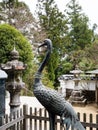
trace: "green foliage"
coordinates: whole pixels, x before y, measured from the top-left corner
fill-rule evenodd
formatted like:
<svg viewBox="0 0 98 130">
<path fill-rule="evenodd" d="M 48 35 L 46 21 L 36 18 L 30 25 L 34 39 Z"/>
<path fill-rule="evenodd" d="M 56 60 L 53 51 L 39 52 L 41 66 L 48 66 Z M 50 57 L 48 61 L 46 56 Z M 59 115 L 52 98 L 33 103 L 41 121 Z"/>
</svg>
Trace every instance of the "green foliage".
<svg viewBox="0 0 98 130">
<path fill-rule="evenodd" d="M 85 66 L 85 69 L 90 69 L 88 70 L 92 69 L 90 70 L 95 69 L 97 69 L 98 67 L 98 40 L 96 39 L 91 45 L 85 48 L 84 59 L 81 61 L 85 61 L 81 63 L 85 63 L 87 65 L 88 63 L 88 67 Z"/>
<path fill-rule="evenodd" d="M 0 2 L 0 23 L 7 23 L 13 26 L 19 30 L 20 30 L 20 31 L 24 36 L 28 38 L 31 43 L 32 43 L 32 41 L 36 40 L 38 35 L 38 31 L 39 29 L 38 24 L 30 11 L 29 7 L 23 2 L 19 2 L 18 0 L 6 0 L 8 1 L 2 0 L 4 1 Z"/>
<path fill-rule="evenodd" d="M 69 72 L 73 67 L 73 66 L 70 62 L 64 61 L 62 64 L 62 69 L 63 67 L 61 75 L 62 74 L 70 73 Z"/>
<path fill-rule="evenodd" d="M 93 38 L 93 33 L 91 29 L 90 30 L 88 24 L 89 20 L 87 16 L 86 16 L 82 13 L 81 12 L 82 10 L 81 5 L 80 7 L 76 0 L 73 0 L 69 2 L 67 6 L 68 7 L 67 11 L 68 10 L 67 14 L 68 22 L 70 28 L 68 29 L 70 30 L 68 34 L 67 35 L 67 42 L 66 47 L 68 51 L 76 51 L 80 49 L 84 49 L 85 47 L 86 46 L 90 44 L 91 44 L 92 36 Z"/>
<path fill-rule="evenodd" d="M 65 34 L 67 30 L 67 27 L 65 17 L 58 9 L 56 4 L 55 4 L 54 0 L 39 0 L 38 4 L 39 9 L 38 14 L 39 14 L 39 18 L 41 25 L 46 32 L 47 36 L 47 38 L 50 38 L 52 40 L 53 44 L 53 52 L 51 56 L 51 59 L 49 60 L 47 68 L 48 72 L 48 76 L 50 80 L 54 83 L 57 77 L 56 73 L 55 72 L 58 67 L 60 60 L 60 55 L 61 55 L 63 51 L 60 49 L 63 48 L 64 44 L 63 43 L 63 37 Z"/>
<path fill-rule="evenodd" d="M 78 65 L 79 68 L 79 64 L 84 56 L 84 50 L 76 50 L 78 51 L 73 51 L 70 53 L 68 58 L 69 58 L 70 63 L 72 63 L 73 67 L 74 70 Z"/>
<path fill-rule="evenodd" d="M 28 42 L 20 32 L 13 27 L 7 24 L 4 24 L 0 25 L 0 63 L 4 63 L 8 61 L 9 59 L 10 61 L 10 53 L 13 49 L 14 47 L 14 43 L 16 48 L 19 52 L 20 56 L 20 60 L 24 62 L 24 63 L 28 63 L 31 62 L 33 57 L 32 56 L 32 49 L 30 43 L 28 43 Z"/>
<path fill-rule="evenodd" d="M 45 69 L 43 74 L 42 77 L 42 81 L 44 85 L 50 88 L 55 88 L 53 86 L 53 82 L 51 81 L 47 75 L 48 75 L 48 73 L 46 69 Z"/>
<path fill-rule="evenodd" d="M 79 68 L 84 71 L 91 70 L 93 69 L 94 65 L 92 61 L 87 57 L 83 57 L 85 58 L 82 58 L 81 62 L 79 62 Z"/>
<path fill-rule="evenodd" d="M 30 44 L 27 40 L 18 30 L 11 26 L 7 24 L 1 24 L 0 27 L 0 63 L 5 63 L 10 60 L 10 53 L 13 49 L 15 44 L 16 51 L 17 50 L 18 50 L 20 57 L 20 59 L 19 60 L 23 62 L 25 64 L 27 64 L 27 71 L 26 69 L 25 74 L 24 76 L 26 81 L 26 78 L 32 67 L 32 63 L 33 57 L 32 49 Z"/>
<path fill-rule="evenodd" d="M 89 59 L 88 65 L 86 64 L 84 59 L 82 59 L 84 55 L 83 56 L 84 52 L 83 51 L 85 48 L 86 47 L 91 45 L 93 37 L 94 37 L 93 30 L 89 29 L 89 24 L 88 26 L 89 18 L 82 13 L 81 14 L 82 9 L 76 1 L 77 0 L 74 0 L 70 1 L 67 5 L 68 9 L 66 10 L 67 16 L 67 17 L 58 10 L 57 6 L 54 1 L 55 0 L 39 0 L 39 12 L 38 12 L 41 25 L 44 29 L 46 31 L 47 37 L 51 39 L 53 43 L 53 52 L 51 56 L 51 58 L 48 63 L 48 67 L 47 67 L 49 79 L 54 83 L 55 89 L 58 85 L 57 80 L 59 76 L 65 73 L 69 73 L 70 70 L 75 68 L 77 65 L 81 68 L 84 69 L 86 66 L 90 67 L 94 64 L 92 64 Z M 62 57 L 67 53 L 68 55 L 68 59 L 65 59 L 62 63 Z M 84 65 L 85 67 L 82 66 Z"/>
<path fill-rule="evenodd" d="M 62 60 L 60 63 L 60 64 L 57 69 L 56 72 L 57 75 L 60 76 L 63 74 L 69 73 L 69 72 L 73 67 L 72 63 L 71 63 L 66 60 Z"/>
</svg>

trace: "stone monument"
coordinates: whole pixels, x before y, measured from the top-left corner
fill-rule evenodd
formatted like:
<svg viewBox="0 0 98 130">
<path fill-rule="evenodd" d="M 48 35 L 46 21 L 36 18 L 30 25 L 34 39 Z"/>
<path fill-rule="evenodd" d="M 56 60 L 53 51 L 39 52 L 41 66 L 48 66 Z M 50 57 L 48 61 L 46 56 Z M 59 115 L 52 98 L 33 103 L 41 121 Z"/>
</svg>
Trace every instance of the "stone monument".
<svg viewBox="0 0 98 130">
<path fill-rule="evenodd" d="M 75 84 L 74 89 L 71 94 L 70 98 L 69 99 L 70 103 L 74 105 L 85 105 L 87 100 L 84 98 L 84 95 L 82 95 L 82 92 L 79 88 L 79 83 L 81 79 L 80 77 L 80 73 L 84 73 L 80 70 L 78 69 L 74 69 L 76 70 L 69 71 L 74 74 L 74 79 L 73 79 Z"/>
</svg>

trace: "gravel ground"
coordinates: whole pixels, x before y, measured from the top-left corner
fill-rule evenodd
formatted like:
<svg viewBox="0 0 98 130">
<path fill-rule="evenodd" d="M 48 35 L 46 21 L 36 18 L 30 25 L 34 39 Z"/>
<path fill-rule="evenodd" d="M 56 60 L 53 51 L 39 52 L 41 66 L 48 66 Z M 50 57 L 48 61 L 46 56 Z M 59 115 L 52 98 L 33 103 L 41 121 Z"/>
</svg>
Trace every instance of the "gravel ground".
<svg viewBox="0 0 98 130">
<path fill-rule="evenodd" d="M 20 96 L 21 107 L 20 105 L 21 108 L 24 104 L 27 104 L 29 108 L 30 107 L 36 108 L 34 107 L 39 108 L 43 108 L 43 107 L 35 97 L 24 96 Z M 83 107 L 82 105 L 82 107 L 80 106 L 73 106 L 74 110 L 77 112 L 91 114 L 89 113 L 94 114 L 98 114 L 98 106 L 97 108 L 96 104 L 89 104 Z M 9 98 L 6 98 L 6 113 L 8 113 L 10 108 L 9 105 Z"/>
<path fill-rule="evenodd" d="M 93 104 L 87 104 L 87 105 L 83 107 L 77 106 L 73 106 L 76 112 L 84 113 L 91 114 L 98 114 L 98 108 L 96 104 L 92 103 Z"/>
<path fill-rule="evenodd" d="M 34 107 L 39 108 L 43 108 L 43 107 L 38 101 L 35 97 L 24 96 L 20 96 L 20 100 L 21 104 L 20 107 L 21 109 L 24 104 L 28 105 L 28 107 L 31 107 L 36 108 Z M 8 98 L 6 98 L 6 113 L 7 115 L 10 111 L 10 107 L 9 105 L 10 99 Z"/>
</svg>

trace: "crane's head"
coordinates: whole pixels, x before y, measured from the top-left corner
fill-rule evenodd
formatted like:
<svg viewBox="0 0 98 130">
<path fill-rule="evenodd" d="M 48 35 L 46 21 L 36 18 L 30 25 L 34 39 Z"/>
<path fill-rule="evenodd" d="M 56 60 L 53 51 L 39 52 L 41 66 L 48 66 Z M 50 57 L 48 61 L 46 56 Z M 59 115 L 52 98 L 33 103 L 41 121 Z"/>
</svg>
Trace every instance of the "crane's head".
<svg viewBox="0 0 98 130">
<path fill-rule="evenodd" d="M 46 47 L 48 51 L 49 50 L 51 53 L 52 49 L 52 41 L 49 39 L 45 39 L 43 43 L 44 44 L 41 44 L 38 48 L 42 47 Z"/>
</svg>

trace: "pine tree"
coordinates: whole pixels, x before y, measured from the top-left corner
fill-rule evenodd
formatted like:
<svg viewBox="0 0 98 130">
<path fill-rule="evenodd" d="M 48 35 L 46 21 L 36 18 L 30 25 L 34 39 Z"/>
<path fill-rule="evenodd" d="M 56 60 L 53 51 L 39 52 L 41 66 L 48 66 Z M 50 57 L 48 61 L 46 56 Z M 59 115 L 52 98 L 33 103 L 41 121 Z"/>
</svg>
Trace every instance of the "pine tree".
<svg viewBox="0 0 98 130">
<path fill-rule="evenodd" d="M 54 83 L 55 86 L 55 79 L 57 79 L 56 70 L 58 66 L 60 61 L 60 57 L 62 53 L 62 49 L 64 44 L 63 45 L 64 41 L 63 43 L 63 38 L 67 30 L 66 20 L 64 14 L 61 13 L 58 8 L 54 1 L 55 0 L 38 0 L 38 13 L 41 26 L 46 32 L 47 38 L 50 38 L 52 40 L 53 44 L 53 51 L 50 61 L 48 62 L 48 66 L 47 68 L 50 80 L 52 80 Z"/>
<path fill-rule="evenodd" d="M 82 7 L 78 4 L 76 0 L 71 0 L 67 5 L 67 9 L 65 10 L 67 15 L 68 21 L 69 31 L 66 37 L 66 42 L 65 47 L 66 45 L 67 53 L 72 57 L 70 57 L 74 67 L 80 62 L 81 58 L 82 50 L 83 52 L 84 48 L 90 45 L 91 45 L 93 36 L 93 32 L 92 31 L 89 27 L 89 23 L 88 25 L 89 20 L 87 16 L 86 15 L 82 13 Z"/>
<path fill-rule="evenodd" d="M 76 49 L 80 50 L 78 49 L 84 49 L 85 47 L 86 46 L 90 44 L 91 44 L 92 36 L 92 31 L 93 30 L 89 29 L 89 25 L 88 24 L 89 20 L 87 16 L 86 15 L 82 13 L 82 7 L 80 6 L 79 5 L 76 0 L 72 0 L 67 4 L 68 10 L 67 8 L 66 13 L 67 13 L 69 28 L 70 26 L 68 36 L 69 40 L 68 44 L 66 46 L 69 51 L 78 50 Z"/>
</svg>

